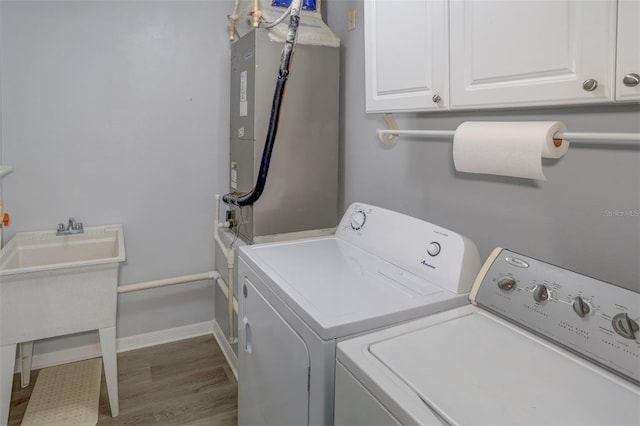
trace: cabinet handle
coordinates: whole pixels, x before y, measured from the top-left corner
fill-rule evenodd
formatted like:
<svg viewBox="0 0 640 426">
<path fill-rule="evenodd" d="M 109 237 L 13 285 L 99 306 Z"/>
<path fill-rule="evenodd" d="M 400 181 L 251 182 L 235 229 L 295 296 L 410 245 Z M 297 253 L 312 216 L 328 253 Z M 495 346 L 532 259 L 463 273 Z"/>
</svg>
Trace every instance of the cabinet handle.
<svg viewBox="0 0 640 426">
<path fill-rule="evenodd" d="M 597 80 L 593 79 L 588 79 L 584 81 L 582 86 L 584 90 L 589 91 L 593 91 L 597 88 L 598 84 Z"/>
<path fill-rule="evenodd" d="M 432 98 L 432 101 L 435 103 L 439 103 L 441 101 L 441 97 L 437 94 L 434 94 Z"/>
<path fill-rule="evenodd" d="M 640 76 L 636 73 L 629 73 L 631 74 L 626 74 L 623 79 L 624 86 L 633 87 L 637 86 L 640 82 Z"/>
</svg>

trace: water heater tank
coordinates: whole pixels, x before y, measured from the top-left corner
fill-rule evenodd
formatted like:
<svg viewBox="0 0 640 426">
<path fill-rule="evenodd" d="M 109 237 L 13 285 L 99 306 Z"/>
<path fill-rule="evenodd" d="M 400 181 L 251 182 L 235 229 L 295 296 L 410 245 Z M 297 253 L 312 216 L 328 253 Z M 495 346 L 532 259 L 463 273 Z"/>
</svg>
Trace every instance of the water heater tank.
<svg viewBox="0 0 640 426">
<path fill-rule="evenodd" d="M 337 224 L 338 214 L 339 68 L 339 46 L 306 45 L 298 43 L 295 48 L 281 110 L 278 130 L 264 192 L 254 205 L 243 207 L 229 206 L 241 235 L 249 242 L 259 242 L 262 237 L 306 231 L 333 229 Z M 251 190 L 255 183 L 266 139 L 273 96 L 283 43 L 274 39 L 271 31 L 257 29 L 248 33 L 233 43 L 231 65 L 230 192 L 242 194 Z"/>
</svg>

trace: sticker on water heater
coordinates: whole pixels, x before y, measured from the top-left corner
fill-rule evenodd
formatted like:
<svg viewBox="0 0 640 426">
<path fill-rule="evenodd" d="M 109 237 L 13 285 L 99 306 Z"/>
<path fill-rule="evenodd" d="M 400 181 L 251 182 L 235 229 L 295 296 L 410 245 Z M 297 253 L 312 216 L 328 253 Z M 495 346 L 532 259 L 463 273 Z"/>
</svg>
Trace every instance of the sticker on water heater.
<svg viewBox="0 0 640 426">
<path fill-rule="evenodd" d="M 234 169 L 232 169 L 231 172 L 231 183 L 230 185 L 233 190 L 237 190 L 237 171 Z"/>
<path fill-rule="evenodd" d="M 231 162 L 231 168 L 230 166 L 231 176 L 231 181 L 230 185 L 233 190 L 237 190 L 237 162 Z"/>
<path fill-rule="evenodd" d="M 238 127 L 238 131 L 237 134 L 239 138 L 244 137 L 245 133 L 245 129 L 244 127 L 240 127 L 239 129 Z"/>
<path fill-rule="evenodd" d="M 247 70 L 245 70 L 241 72 L 240 77 L 240 102 L 247 101 Z"/>
<path fill-rule="evenodd" d="M 243 116 L 247 116 L 248 112 L 247 91 L 247 70 L 243 70 L 240 75 L 240 110 L 239 112 L 241 117 Z"/>
</svg>

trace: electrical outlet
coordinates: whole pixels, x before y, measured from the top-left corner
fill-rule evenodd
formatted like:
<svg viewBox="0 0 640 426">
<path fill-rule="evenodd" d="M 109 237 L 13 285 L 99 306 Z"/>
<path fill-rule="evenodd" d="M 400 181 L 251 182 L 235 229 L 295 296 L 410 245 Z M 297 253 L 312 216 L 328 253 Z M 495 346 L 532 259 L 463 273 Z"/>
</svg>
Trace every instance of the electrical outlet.
<svg viewBox="0 0 640 426">
<path fill-rule="evenodd" d="M 355 9 L 348 11 L 347 20 L 347 27 L 348 31 L 350 31 L 355 30 L 356 26 L 356 13 Z"/>
</svg>

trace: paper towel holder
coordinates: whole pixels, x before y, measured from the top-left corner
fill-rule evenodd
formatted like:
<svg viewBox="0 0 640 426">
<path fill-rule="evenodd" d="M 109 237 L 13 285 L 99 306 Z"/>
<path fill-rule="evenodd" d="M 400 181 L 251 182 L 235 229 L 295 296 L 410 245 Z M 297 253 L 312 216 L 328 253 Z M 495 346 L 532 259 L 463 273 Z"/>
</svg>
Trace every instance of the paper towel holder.
<svg viewBox="0 0 640 426">
<path fill-rule="evenodd" d="M 640 133 L 610 133 L 588 132 L 559 132 L 554 135 L 553 140 L 554 146 L 560 148 L 564 139 L 571 140 L 572 142 L 579 141 L 583 143 L 590 142 L 598 143 L 604 140 L 626 143 L 636 144 L 640 144 Z M 407 135 L 433 137 L 453 137 L 455 134 L 455 130 L 399 130 L 395 119 L 391 113 L 382 113 L 381 115 L 389 130 L 376 129 L 376 133 L 380 141 L 386 145 L 392 146 L 397 144 L 400 135 Z"/>
</svg>

